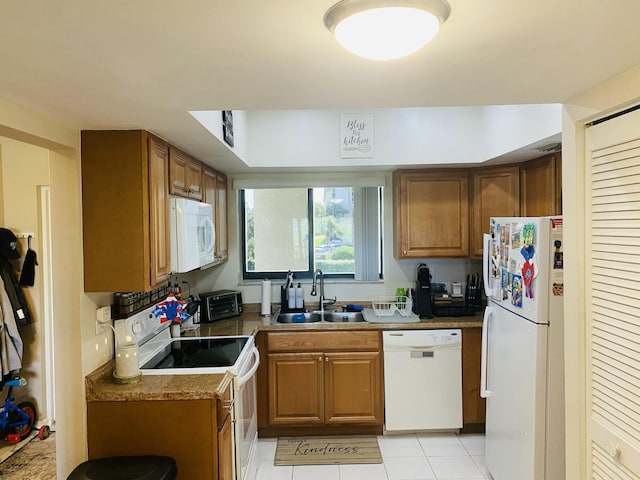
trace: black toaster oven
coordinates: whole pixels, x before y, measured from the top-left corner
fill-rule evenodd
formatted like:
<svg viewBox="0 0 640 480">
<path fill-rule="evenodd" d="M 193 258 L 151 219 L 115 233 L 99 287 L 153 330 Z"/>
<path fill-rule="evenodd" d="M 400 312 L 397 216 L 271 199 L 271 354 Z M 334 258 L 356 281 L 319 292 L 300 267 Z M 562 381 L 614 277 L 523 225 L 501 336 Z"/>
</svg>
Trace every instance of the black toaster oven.
<svg viewBox="0 0 640 480">
<path fill-rule="evenodd" d="M 221 290 L 212 292 L 202 293 L 199 295 L 201 304 L 200 307 L 200 322 L 214 322 L 223 319 L 241 315 L 243 311 L 242 297 L 240 291 L 230 290 Z"/>
</svg>

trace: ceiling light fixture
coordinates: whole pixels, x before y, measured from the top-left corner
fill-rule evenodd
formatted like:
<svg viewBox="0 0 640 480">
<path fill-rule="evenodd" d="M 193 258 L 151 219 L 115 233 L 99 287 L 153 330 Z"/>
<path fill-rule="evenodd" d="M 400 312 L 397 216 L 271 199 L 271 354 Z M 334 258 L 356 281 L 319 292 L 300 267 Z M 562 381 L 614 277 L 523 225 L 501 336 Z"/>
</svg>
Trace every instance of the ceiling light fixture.
<svg viewBox="0 0 640 480">
<path fill-rule="evenodd" d="M 390 60 L 410 55 L 423 47 L 435 37 L 441 24 L 447 19 L 450 13 L 450 7 L 446 0 L 342 0 L 330 8 L 324 16 L 324 24 L 335 36 L 337 41 L 346 49 L 359 56 L 374 60 Z"/>
</svg>

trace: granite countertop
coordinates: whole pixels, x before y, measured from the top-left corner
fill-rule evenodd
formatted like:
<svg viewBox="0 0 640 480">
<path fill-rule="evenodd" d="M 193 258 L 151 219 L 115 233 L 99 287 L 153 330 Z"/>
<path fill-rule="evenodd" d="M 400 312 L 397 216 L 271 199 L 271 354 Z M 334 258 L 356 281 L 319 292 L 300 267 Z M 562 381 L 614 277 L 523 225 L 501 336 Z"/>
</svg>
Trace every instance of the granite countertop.
<svg viewBox="0 0 640 480">
<path fill-rule="evenodd" d="M 342 323 L 318 323 L 286 324 L 271 324 L 271 316 L 262 317 L 259 313 L 259 305 L 246 305 L 245 311 L 242 316 L 210 323 L 201 323 L 193 330 L 183 333 L 188 336 L 200 335 L 205 336 L 232 335 L 254 335 L 261 331 L 286 331 L 335 330 L 405 330 L 428 329 L 467 328 L 481 328 L 483 319 L 481 311 L 474 316 L 454 317 L 435 317 L 431 319 L 424 319 L 417 323 L 372 323 L 364 322 Z"/>
<path fill-rule="evenodd" d="M 159 400 L 212 399 L 222 394 L 232 376 L 228 374 L 143 375 L 139 383 L 119 384 L 114 381 L 113 374 L 116 361 L 112 360 L 85 376 L 86 402 L 107 401 Z M 196 324 L 195 328 L 183 332 L 183 336 L 211 336 L 254 335 L 262 331 L 290 331 L 349 330 L 403 330 L 465 328 L 482 328 L 482 313 L 465 317 L 438 317 L 422 320 L 418 323 L 369 323 L 365 322 L 341 323 L 271 324 L 271 316 L 260 316 L 259 304 L 248 304 L 242 316 L 221 320 L 216 322 Z"/>
<path fill-rule="evenodd" d="M 122 384 L 116 383 L 113 378 L 112 373 L 115 367 L 115 361 L 113 360 L 88 374 L 85 379 L 86 395 L 86 402 L 109 401 L 164 400 L 191 400 L 212 399 L 221 396 L 232 378 L 232 374 L 200 374 L 170 375 L 143 375 L 138 383 Z"/>
</svg>

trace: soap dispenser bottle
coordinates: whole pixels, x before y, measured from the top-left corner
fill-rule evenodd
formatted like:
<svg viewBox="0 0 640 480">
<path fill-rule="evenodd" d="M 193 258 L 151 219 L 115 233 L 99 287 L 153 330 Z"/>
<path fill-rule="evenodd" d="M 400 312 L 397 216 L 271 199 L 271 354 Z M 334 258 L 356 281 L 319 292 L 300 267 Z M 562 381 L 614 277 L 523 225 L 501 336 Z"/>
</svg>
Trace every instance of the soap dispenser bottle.
<svg viewBox="0 0 640 480">
<path fill-rule="evenodd" d="M 295 308 L 298 309 L 302 309 L 304 305 L 303 294 L 304 296 L 303 288 L 302 288 L 300 283 L 299 282 L 297 286 L 295 289 Z"/>
<path fill-rule="evenodd" d="M 295 308 L 295 291 L 293 281 L 293 272 L 289 270 L 285 278 L 285 283 L 281 287 L 281 311 L 286 312 L 291 309 Z"/>
<path fill-rule="evenodd" d="M 295 290 L 296 290 L 293 283 L 291 283 L 291 284 L 288 288 L 287 294 L 288 300 L 288 308 L 291 310 L 296 308 L 296 297 Z"/>
</svg>

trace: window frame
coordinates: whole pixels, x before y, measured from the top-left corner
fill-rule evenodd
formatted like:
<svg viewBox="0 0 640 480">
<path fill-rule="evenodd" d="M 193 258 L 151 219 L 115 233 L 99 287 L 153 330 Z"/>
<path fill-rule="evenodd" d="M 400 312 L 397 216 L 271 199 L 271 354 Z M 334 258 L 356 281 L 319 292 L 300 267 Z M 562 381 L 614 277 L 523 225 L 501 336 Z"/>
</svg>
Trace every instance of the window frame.
<svg viewBox="0 0 640 480">
<path fill-rule="evenodd" d="M 246 242 L 247 224 L 245 198 L 245 190 L 251 190 L 251 188 L 239 188 L 240 239 L 242 280 L 284 279 L 287 271 L 265 271 L 257 272 L 247 271 L 247 255 Z M 308 259 L 309 271 L 293 271 L 296 279 L 312 279 L 315 270 L 314 259 L 314 215 L 313 192 L 314 188 L 332 188 L 330 187 L 311 187 L 306 187 L 307 193 L 308 237 Z M 381 280 L 383 276 L 383 225 L 382 220 L 383 210 L 383 187 L 377 187 L 378 229 L 377 239 L 379 246 L 379 256 L 378 261 L 380 266 L 377 280 Z M 372 281 L 370 280 L 357 280 L 358 263 L 356 259 L 356 273 L 324 273 L 324 279 L 336 279 L 356 281 Z M 355 186 L 349 188 L 365 188 Z"/>
</svg>

